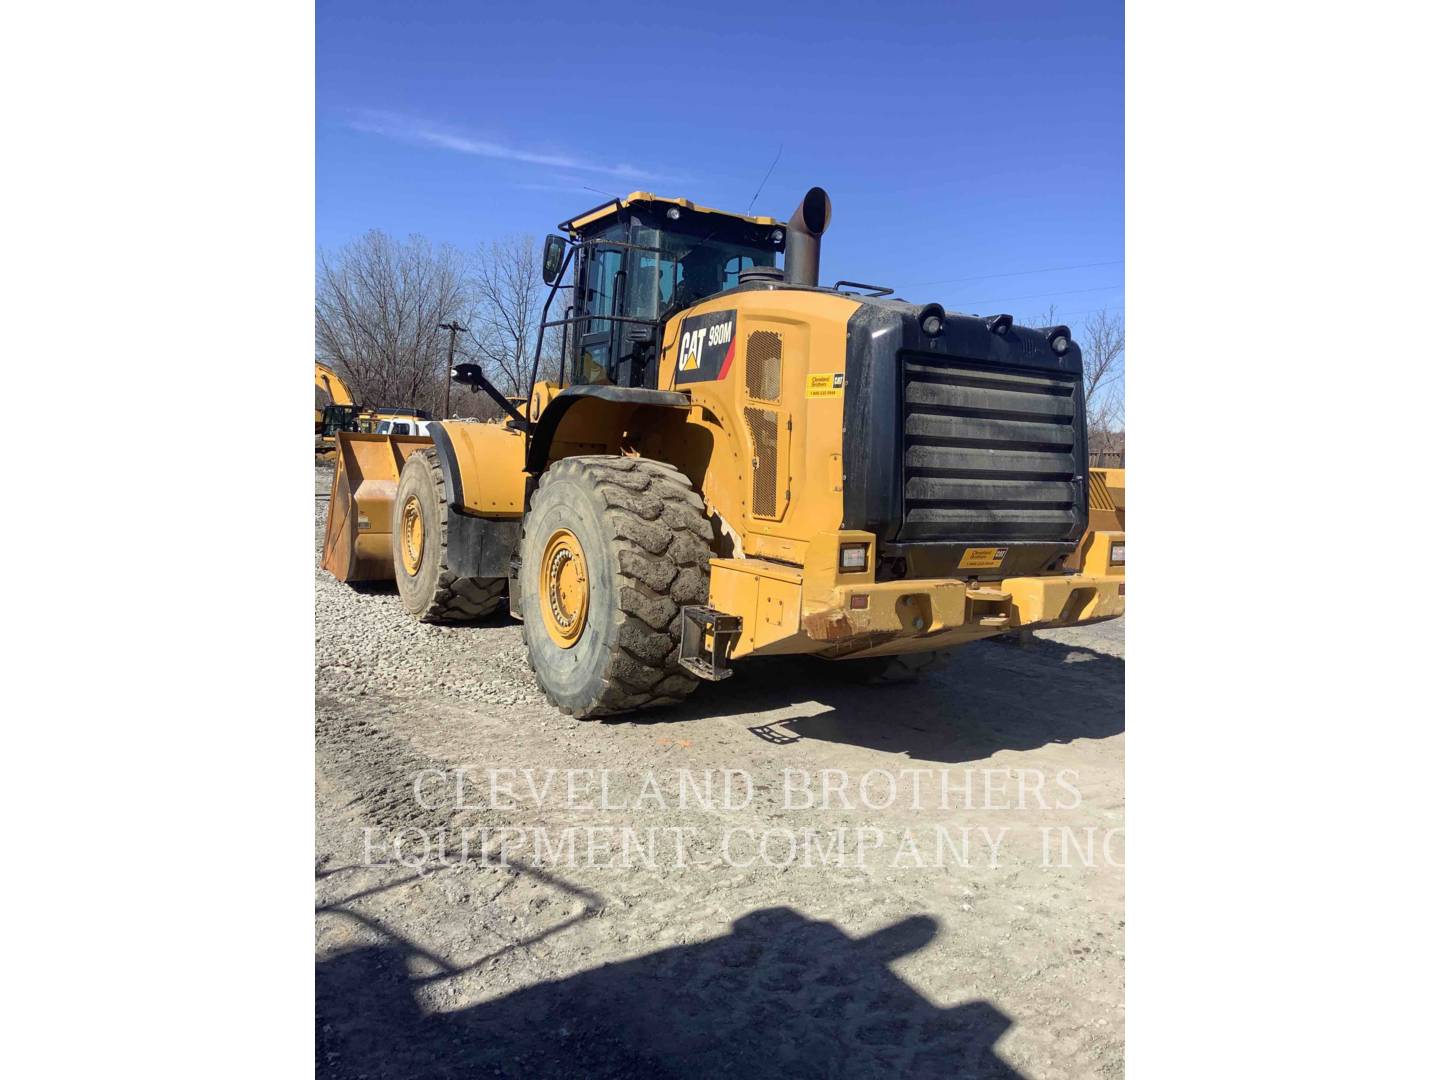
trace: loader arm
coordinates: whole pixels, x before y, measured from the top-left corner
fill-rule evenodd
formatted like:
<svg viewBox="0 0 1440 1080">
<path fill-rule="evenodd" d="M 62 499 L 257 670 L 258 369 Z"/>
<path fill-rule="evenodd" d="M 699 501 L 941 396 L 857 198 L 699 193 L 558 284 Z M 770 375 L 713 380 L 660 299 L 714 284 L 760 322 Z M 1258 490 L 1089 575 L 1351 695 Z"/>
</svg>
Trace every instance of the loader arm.
<svg viewBox="0 0 1440 1080">
<path fill-rule="evenodd" d="M 316 387 L 323 390 L 330 396 L 332 403 L 339 405 L 351 405 L 355 403 L 349 388 L 335 371 L 328 366 L 315 362 L 315 383 Z"/>
</svg>

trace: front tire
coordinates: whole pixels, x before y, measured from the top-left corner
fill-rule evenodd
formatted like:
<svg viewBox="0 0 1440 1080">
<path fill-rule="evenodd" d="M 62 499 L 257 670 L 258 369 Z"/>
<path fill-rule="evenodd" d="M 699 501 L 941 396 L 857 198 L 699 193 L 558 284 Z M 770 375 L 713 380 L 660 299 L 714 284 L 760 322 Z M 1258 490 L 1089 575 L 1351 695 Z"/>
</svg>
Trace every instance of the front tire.
<svg viewBox="0 0 1440 1080">
<path fill-rule="evenodd" d="M 407 610 L 422 622 L 448 624 L 473 622 L 488 617 L 499 608 L 506 589 L 507 579 L 456 575 L 449 567 L 448 515 L 437 449 L 432 446 L 412 454 L 402 468 L 392 513 L 392 556 L 398 591 Z"/>
<path fill-rule="evenodd" d="M 586 456 L 561 459 L 543 475 L 524 521 L 521 546 L 522 602 L 525 641 L 537 680 L 553 705 L 576 718 L 590 718 L 678 702 L 696 689 L 697 681 L 678 664 L 683 605 L 703 604 L 708 598 L 711 531 L 702 500 L 683 473 L 666 463 L 634 457 Z"/>
</svg>

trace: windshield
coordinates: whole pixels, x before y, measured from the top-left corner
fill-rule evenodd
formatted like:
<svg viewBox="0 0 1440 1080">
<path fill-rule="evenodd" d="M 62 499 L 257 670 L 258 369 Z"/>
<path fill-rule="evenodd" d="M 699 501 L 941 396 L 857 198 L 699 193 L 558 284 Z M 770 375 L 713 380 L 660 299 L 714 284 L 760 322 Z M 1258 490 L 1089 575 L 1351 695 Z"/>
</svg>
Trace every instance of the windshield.
<svg viewBox="0 0 1440 1080">
<path fill-rule="evenodd" d="M 659 252 L 637 251 L 634 278 L 628 290 L 627 313 L 643 318 L 657 318 L 692 305 L 708 296 L 738 286 L 740 272 L 754 266 L 775 266 L 775 250 L 735 242 L 641 227 L 637 229 L 635 243 L 642 248 L 660 248 Z M 659 276 L 659 311 L 656 310 L 656 272 Z"/>
</svg>

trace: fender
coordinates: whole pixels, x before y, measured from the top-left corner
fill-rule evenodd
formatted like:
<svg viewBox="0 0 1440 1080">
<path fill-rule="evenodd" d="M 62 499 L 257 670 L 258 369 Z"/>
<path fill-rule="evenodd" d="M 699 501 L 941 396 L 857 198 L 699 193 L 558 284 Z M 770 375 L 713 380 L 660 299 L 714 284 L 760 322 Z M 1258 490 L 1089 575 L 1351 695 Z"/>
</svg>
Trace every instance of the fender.
<svg viewBox="0 0 1440 1080">
<path fill-rule="evenodd" d="M 549 461 L 551 448 L 568 415 L 573 421 L 580 413 L 594 416 L 597 409 L 607 415 L 604 434 L 597 440 L 587 430 L 582 437 L 558 441 L 613 441 L 609 437 L 619 435 L 639 409 L 658 408 L 688 409 L 691 403 L 688 393 L 599 385 L 576 385 L 565 389 L 555 396 L 545 408 L 533 427 L 525 460 L 525 470 L 533 476 L 543 472 Z M 576 406 L 588 405 L 577 413 Z"/>
<path fill-rule="evenodd" d="M 457 421 L 443 421 L 430 424 L 430 434 L 437 450 L 448 506 L 455 510 L 488 518 L 517 519 L 523 514 L 525 485 L 523 469 L 525 440 L 523 433 L 498 424 Z"/>
<path fill-rule="evenodd" d="M 524 434 L 501 425 L 451 421 L 431 423 L 429 433 L 436 447 L 445 493 L 450 570 L 461 576 L 509 577 L 512 559 L 518 550 L 526 480 L 523 471 Z"/>
<path fill-rule="evenodd" d="M 443 423 L 431 425 L 430 434 L 436 448 L 443 480 L 447 506 L 454 508 L 463 506 L 463 481 L 452 441 L 446 432 Z"/>
</svg>

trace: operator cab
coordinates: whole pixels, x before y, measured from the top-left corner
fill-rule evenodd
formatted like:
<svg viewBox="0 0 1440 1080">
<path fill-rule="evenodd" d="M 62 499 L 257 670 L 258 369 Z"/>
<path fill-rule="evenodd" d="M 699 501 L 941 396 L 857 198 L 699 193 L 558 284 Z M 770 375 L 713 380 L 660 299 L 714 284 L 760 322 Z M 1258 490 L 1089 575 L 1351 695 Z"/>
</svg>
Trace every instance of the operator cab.
<svg viewBox="0 0 1440 1080">
<path fill-rule="evenodd" d="M 331 439 L 341 432 L 358 432 L 360 428 L 359 422 L 360 406 L 353 404 L 332 404 L 324 405 L 320 434 Z"/>
<path fill-rule="evenodd" d="M 545 280 L 556 287 L 572 255 L 576 261 L 571 302 L 563 319 L 546 323 L 547 327 L 561 326 L 566 330 L 564 351 L 569 383 L 655 388 L 657 381 L 657 354 L 663 326 L 668 318 L 708 297 L 739 285 L 739 273 L 752 267 L 772 267 L 785 248 L 786 226 L 773 219 L 720 212 L 685 201 L 638 192 L 613 200 L 561 224 L 569 239 L 555 235 L 546 239 Z"/>
</svg>

